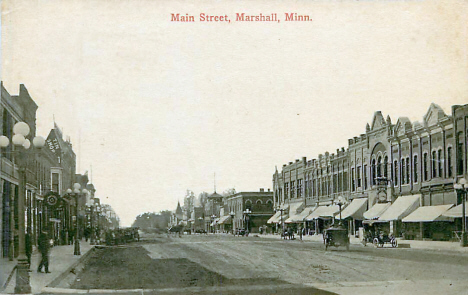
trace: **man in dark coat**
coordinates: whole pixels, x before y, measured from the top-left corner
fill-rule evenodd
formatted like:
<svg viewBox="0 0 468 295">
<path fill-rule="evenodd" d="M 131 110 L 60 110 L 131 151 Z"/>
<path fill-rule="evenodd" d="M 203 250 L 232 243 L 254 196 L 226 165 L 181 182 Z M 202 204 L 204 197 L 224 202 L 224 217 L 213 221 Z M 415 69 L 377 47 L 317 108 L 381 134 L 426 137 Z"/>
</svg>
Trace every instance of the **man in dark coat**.
<svg viewBox="0 0 468 295">
<path fill-rule="evenodd" d="M 48 232 L 42 231 L 38 238 L 38 249 L 41 254 L 41 260 L 37 270 L 38 272 L 42 272 L 43 265 L 45 269 L 45 273 L 50 273 L 49 270 L 49 260 L 50 244 L 47 233 Z"/>
<path fill-rule="evenodd" d="M 32 245 L 30 232 L 25 235 L 25 240 L 26 254 L 29 266 L 30 265 L 31 265 L 32 246 Z"/>
</svg>

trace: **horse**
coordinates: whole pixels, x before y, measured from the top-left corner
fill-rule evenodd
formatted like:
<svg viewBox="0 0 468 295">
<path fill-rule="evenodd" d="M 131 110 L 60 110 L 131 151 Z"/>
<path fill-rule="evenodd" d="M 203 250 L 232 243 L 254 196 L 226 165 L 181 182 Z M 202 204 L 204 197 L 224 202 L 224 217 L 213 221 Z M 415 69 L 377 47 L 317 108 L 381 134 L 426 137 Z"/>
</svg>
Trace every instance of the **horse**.
<svg viewBox="0 0 468 295">
<path fill-rule="evenodd" d="M 181 237 L 181 233 L 184 231 L 185 227 L 184 225 L 176 225 L 169 228 L 168 233 L 172 233 L 177 234 L 178 232 L 179 236 L 180 237 Z"/>
</svg>

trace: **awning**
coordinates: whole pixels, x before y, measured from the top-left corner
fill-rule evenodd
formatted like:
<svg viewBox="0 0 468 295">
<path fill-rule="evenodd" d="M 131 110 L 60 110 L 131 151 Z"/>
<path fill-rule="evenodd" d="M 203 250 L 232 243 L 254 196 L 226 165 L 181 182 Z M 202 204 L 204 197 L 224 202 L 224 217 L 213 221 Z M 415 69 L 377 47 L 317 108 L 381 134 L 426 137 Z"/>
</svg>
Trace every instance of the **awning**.
<svg viewBox="0 0 468 295">
<path fill-rule="evenodd" d="M 400 220 L 416 210 L 419 206 L 420 195 L 412 195 L 410 196 L 402 196 L 398 197 L 395 201 L 379 218 L 380 221 L 385 221 Z"/>
<path fill-rule="evenodd" d="M 273 221 L 277 220 L 278 216 L 279 218 L 281 213 L 282 212 L 278 211 L 267 221 L 267 224 L 276 223 Z"/>
<path fill-rule="evenodd" d="M 332 205 L 328 206 L 320 206 L 315 209 L 311 214 L 306 217 L 306 220 L 309 221 L 319 218 L 327 218 L 334 217 L 338 212 L 339 214 L 339 206 L 337 205 Z"/>
<path fill-rule="evenodd" d="M 391 203 L 377 203 L 367 211 L 363 213 L 363 217 L 366 219 L 376 219 L 378 218 L 390 207 Z"/>
<path fill-rule="evenodd" d="M 304 207 L 304 202 L 299 202 L 295 203 L 291 203 L 289 206 L 289 212 L 288 212 L 290 216 L 296 215 L 297 214 L 302 211 L 302 210 Z"/>
<path fill-rule="evenodd" d="M 311 212 L 316 208 L 314 207 L 309 207 L 307 208 L 306 208 L 301 212 L 290 217 L 284 222 L 287 223 L 299 223 L 303 222 L 306 217 L 311 214 Z"/>
<path fill-rule="evenodd" d="M 230 215 L 228 215 L 220 217 L 219 222 L 218 220 L 218 224 L 224 224 L 229 223 L 231 219 Z"/>
<path fill-rule="evenodd" d="M 341 218 L 344 219 L 349 218 L 353 218 L 358 220 L 362 220 L 364 219 L 363 214 L 366 210 L 367 208 L 367 198 L 356 198 L 358 199 L 353 199 L 351 203 L 341 212 Z M 337 217 L 339 220 L 339 213 Z"/>
<path fill-rule="evenodd" d="M 425 206 L 417 208 L 414 212 L 410 214 L 406 217 L 401 220 L 404 222 L 423 222 L 444 221 L 448 221 L 453 220 L 449 217 L 440 216 L 454 205 L 438 205 L 436 206 Z"/>
<path fill-rule="evenodd" d="M 282 217 L 281 215 L 281 211 L 278 211 L 266 222 L 270 224 L 273 223 L 281 223 L 281 221 L 285 221 L 288 217 L 289 215 L 283 211 Z"/>
<path fill-rule="evenodd" d="M 221 218 L 218 218 L 214 219 L 214 220 L 211 224 L 211 226 L 215 226 L 219 220 Z"/>
<path fill-rule="evenodd" d="M 443 213 L 442 216 L 454 218 L 461 218 L 463 217 L 462 213 L 462 208 L 463 204 L 460 204 L 456 206 Z M 465 208 L 466 212 L 465 213 L 467 216 L 468 211 L 466 207 Z M 467 205 L 466 203 L 465 205 Z"/>
</svg>

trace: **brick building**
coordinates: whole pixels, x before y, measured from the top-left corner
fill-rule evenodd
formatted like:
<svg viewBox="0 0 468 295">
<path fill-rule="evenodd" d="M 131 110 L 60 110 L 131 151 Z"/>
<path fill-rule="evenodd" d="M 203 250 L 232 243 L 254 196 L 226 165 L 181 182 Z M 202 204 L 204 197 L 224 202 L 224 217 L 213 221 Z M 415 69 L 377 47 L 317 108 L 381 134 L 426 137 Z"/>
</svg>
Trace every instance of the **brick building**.
<svg viewBox="0 0 468 295">
<path fill-rule="evenodd" d="M 398 235 L 404 234 L 412 238 L 436 238 L 448 235 L 459 227 L 461 220 L 456 218 L 443 222 L 401 222 L 418 207 L 442 205 L 458 205 L 461 201 L 454 192 L 453 185 L 461 176 L 466 177 L 467 112 L 468 105 L 452 107 L 452 115 L 447 115 L 437 104 L 431 104 L 421 123 L 411 121 L 405 117 L 400 117 L 394 125 L 388 115 L 385 119 L 380 111 L 374 114 L 371 124 L 367 124 L 365 132 L 348 140 L 348 148 L 337 149 L 336 153 L 326 153 L 313 160 L 301 159 L 283 166 L 281 171 L 275 171 L 273 175 L 273 186 L 275 210 L 283 212 L 286 221 L 288 217 L 298 223 L 303 223 L 315 232 L 320 232 L 334 220 L 340 210 L 336 206 L 339 197 L 346 208 L 342 211 L 348 221 L 352 231 L 357 230 L 365 219 L 366 212 L 376 204 L 388 204 L 388 210 L 370 218 L 381 222 L 390 231 Z M 272 222 L 279 223 L 278 218 L 273 218 Z"/>
<path fill-rule="evenodd" d="M 224 211 L 226 217 L 230 217 L 230 212 L 234 213 L 234 220 L 226 219 L 226 223 L 228 227 L 233 226 L 235 231 L 239 229 L 247 229 L 252 233 L 258 233 L 261 227 L 263 227 L 267 224 L 267 220 L 274 214 L 273 207 L 273 193 L 269 190 L 264 192 L 264 188 L 257 192 L 241 192 L 228 196 L 224 200 Z M 251 213 L 246 214 L 245 211 L 248 209 Z"/>
</svg>

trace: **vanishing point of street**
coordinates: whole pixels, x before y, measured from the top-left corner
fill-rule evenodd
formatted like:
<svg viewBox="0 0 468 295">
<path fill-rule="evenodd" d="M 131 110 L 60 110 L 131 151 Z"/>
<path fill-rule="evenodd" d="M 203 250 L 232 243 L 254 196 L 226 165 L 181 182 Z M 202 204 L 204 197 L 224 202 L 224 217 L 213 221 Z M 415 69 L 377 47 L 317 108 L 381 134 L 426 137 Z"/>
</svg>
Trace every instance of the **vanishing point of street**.
<svg viewBox="0 0 468 295">
<path fill-rule="evenodd" d="M 95 250 L 81 272 L 70 281 L 61 287 L 105 294 L 101 289 L 108 289 L 110 294 L 116 290 L 128 290 L 128 294 L 331 294 L 404 294 L 439 294 L 443 293 L 462 294 L 467 289 L 468 261 L 468 254 L 447 251 L 395 248 L 376 248 L 352 243 L 349 252 L 343 247 L 325 251 L 323 244 L 318 242 L 294 240 L 282 240 L 277 236 L 262 236 L 236 237 L 226 234 L 210 235 L 183 235 L 182 237 L 162 235 L 146 235 L 138 242 L 134 242 L 123 246 L 101 247 Z"/>
</svg>

